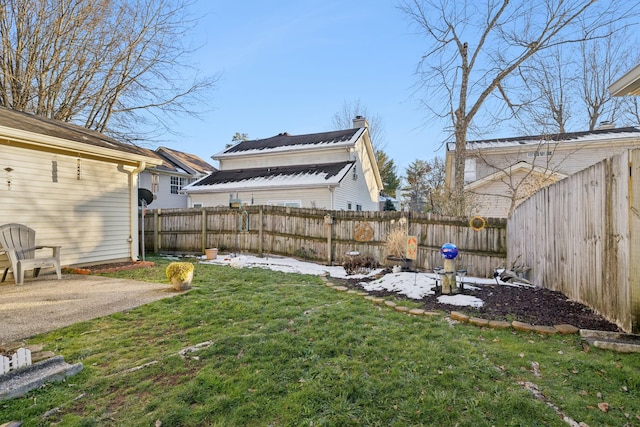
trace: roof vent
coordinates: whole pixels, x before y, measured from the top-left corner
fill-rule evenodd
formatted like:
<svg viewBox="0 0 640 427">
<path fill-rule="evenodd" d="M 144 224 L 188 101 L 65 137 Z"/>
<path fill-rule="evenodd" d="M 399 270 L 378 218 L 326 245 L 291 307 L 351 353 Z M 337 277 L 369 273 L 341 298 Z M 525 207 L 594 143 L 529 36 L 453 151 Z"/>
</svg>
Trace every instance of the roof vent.
<svg viewBox="0 0 640 427">
<path fill-rule="evenodd" d="M 597 129 L 599 130 L 610 129 L 614 129 L 615 127 L 615 126 L 614 122 L 610 121 L 601 121 Z"/>
</svg>

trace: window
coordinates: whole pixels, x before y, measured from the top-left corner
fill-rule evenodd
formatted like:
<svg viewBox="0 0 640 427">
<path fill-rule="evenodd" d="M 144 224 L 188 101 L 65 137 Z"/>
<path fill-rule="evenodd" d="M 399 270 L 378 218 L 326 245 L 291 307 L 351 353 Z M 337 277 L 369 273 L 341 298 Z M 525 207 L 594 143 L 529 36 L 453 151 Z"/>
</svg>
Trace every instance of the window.
<svg viewBox="0 0 640 427">
<path fill-rule="evenodd" d="M 550 151 L 536 151 L 534 152 L 529 152 L 527 153 L 527 157 L 545 157 L 552 156 L 554 152 Z"/>
<path fill-rule="evenodd" d="M 298 208 L 301 207 L 301 201 L 268 201 L 267 203 L 268 205 L 277 206 L 290 207 L 294 207 Z"/>
<path fill-rule="evenodd" d="M 347 210 L 352 210 L 352 204 L 351 202 L 347 202 Z"/>
<path fill-rule="evenodd" d="M 468 158 L 466 159 L 465 159 L 464 182 L 472 182 L 476 180 L 476 159 L 474 158 Z"/>
<path fill-rule="evenodd" d="M 195 208 L 202 208 L 203 206 L 203 204 L 201 203 L 194 203 L 193 206 Z"/>
<path fill-rule="evenodd" d="M 171 183 L 171 194 L 179 194 L 179 192 L 182 188 L 190 183 L 190 181 L 188 178 L 175 176 L 171 176 L 170 185 Z"/>
<path fill-rule="evenodd" d="M 362 205 L 358 204 L 356 206 L 356 211 L 362 211 Z"/>
</svg>

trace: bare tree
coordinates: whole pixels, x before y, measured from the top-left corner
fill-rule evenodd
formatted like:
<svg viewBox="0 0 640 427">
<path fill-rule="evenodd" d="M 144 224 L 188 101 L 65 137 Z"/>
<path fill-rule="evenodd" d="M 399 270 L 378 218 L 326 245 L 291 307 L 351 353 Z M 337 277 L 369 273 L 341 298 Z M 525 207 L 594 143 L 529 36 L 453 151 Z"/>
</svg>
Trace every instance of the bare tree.
<svg viewBox="0 0 640 427">
<path fill-rule="evenodd" d="M 393 161 L 384 150 L 386 144 L 383 120 L 381 116 L 377 114 L 370 113 L 365 106 L 362 106 L 359 99 L 352 102 L 344 102 L 341 111 L 337 112 L 333 117 L 333 127 L 336 129 L 349 129 L 353 127 L 353 119 L 358 116 L 362 116 L 367 120 L 369 135 L 384 188 L 384 193 L 395 197 L 396 191 L 399 185 L 399 179 L 397 175 L 397 169 Z"/>
<path fill-rule="evenodd" d="M 520 68 L 519 75 L 527 89 L 524 93 L 525 99 L 521 100 L 522 110 L 519 120 L 522 124 L 521 128 L 526 133 L 531 132 L 531 127 L 535 127 L 540 131 L 548 133 L 567 133 L 569 119 L 572 117 L 572 106 L 575 102 L 576 79 L 577 66 L 571 59 L 562 54 L 562 46 L 557 46 L 549 51 L 547 55 L 542 54 L 533 58 L 529 64 L 523 64 Z"/>
<path fill-rule="evenodd" d="M 334 114 L 333 119 L 333 127 L 336 129 L 349 129 L 353 127 L 353 119 L 357 116 L 363 116 L 367 121 L 368 125 L 369 135 L 374 151 L 384 150 L 386 143 L 386 139 L 383 120 L 380 115 L 369 112 L 367 108 L 361 104 L 360 99 L 350 102 L 345 101 L 340 111 Z"/>
<path fill-rule="evenodd" d="M 485 103 L 492 102 L 492 109 L 509 108 L 508 79 L 520 66 L 539 52 L 554 46 L 581 41 L 585 36 L 578 29 L 589 28 L 586 38 L 605 37 L 610 34 L 604 30 L 628 16 L 637 5 L 631 3 L 611 2 L 601 4 L 592 0 L 544 0 L 532 2 L 524 0 L 467 0 L 451 2 L 436 0 L 403 0 L 399 7 L 418 27 L 429 43 L 417 70 L 419 88 L 428 92 L 428 98 L 435 103 L 422 101 L 434 116 L 449 118 L 455 143 L 453 199 L 458 206 L 456 212 L 464 213 L 464 174 L 467 134 Z"/>
<path fill-rule="evenodd" d="M 589 130 L 595 130 L 601 121 L 608 121 L 613 122 L 617 112 L 620 107 L 621 98 L 611 96 L 608 89 L 609 85 L 614 81 L 617 76 L 627 69 L 629 65 L 628 56 L 627 33 L 622 31 L 604 39 L 589 40 L 579 44 L 582 62 L 581 91 L 581 99 L 588 115 Z"/>
<path fill-rule="evenodd" d="M 0 105 L 17 110 L 33 113 L 58 120 L 76 122 L 88 128 L 134 139 L 145 123 L 171 130 L 172 121 L 177 113 L 194 115 L 193 103 L 214 86 L 216 78 L 188 78 L 195 74 L 186 61 L 192 49 L 180 43 L 194 23 L 188 14 L 189 0 L 0 0 Z"/>
<path fill-rule="evenodd" d="M 502 151 L 493 152 L 475 148 L 468 154 L 476 159 L 484 170 L 483 177 L 494 175 L 494 182 L 502 184 L 499 188 L 490 186 L 488 190 L 467 188 L 467 195 L 472 197 L 475 204 L 468 204 L 468 212 L 473 213 L 484 200 L 494 204 L 497 199 L 505 202 L 506 209 L 505 214 L 510 215 L 518 205 L 542 188 L 558 181 L 564 177 L 563 169 L 566 161 L 574 156 L 581 148 L 566 150 L 559 149 L 561 142 L 554 140 L 549 133 L 530 138 L 540 139 L 537 144 L 528 144 L 506 152 Z"/>
</svg>

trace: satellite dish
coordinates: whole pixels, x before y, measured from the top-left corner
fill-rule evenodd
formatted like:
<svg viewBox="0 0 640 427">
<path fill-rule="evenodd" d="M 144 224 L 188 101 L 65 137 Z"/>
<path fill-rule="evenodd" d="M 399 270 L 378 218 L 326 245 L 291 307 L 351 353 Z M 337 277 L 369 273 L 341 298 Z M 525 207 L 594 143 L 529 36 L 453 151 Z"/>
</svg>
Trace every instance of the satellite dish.
<svg viewBox="0 0 640 427">
<path fill-rule="evenodd" d="M 154 198 L 153 199 L 153 194 L 150 190 L 143 188 L 139 188 L 138 191 L 138 198 L 139 206 L 143 206 L 143 200 L 146 206 L 147 205 L 151 204 Z"/>
</svg>

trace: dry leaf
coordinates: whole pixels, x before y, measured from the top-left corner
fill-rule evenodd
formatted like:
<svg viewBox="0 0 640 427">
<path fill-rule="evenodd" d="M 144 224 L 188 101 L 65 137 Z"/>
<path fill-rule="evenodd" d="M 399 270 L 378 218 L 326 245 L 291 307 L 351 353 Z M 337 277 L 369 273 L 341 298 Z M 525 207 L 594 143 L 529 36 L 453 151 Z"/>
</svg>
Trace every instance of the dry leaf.
<svg viewBox="0 0 640 427">
<path fill-rule="evenodd" d="M 157 419 L 159 420 L 156 420 L 155 425 L 155 427 L 161 427 L 162 425 L 162 424 L 161 420 Z"/>
<path fill-rule="evenodd" d="M 602 394 L 603 393 L 599 392 L 595 395 L 600 399 L 602 398 Z"/>
<path fill-rule="evenodd" d="M 609 404 L 605 402 L 602 402 L 598 403 L 598 408 L 603 412 L 608 412 L 609 408 Z"/>
<path fill-rule="evenodd" d="M 587 396 L 588 394 L 589 393 L 585 390 L 582 390 L 578 393 L 582 396 Z"/>
</svg>

